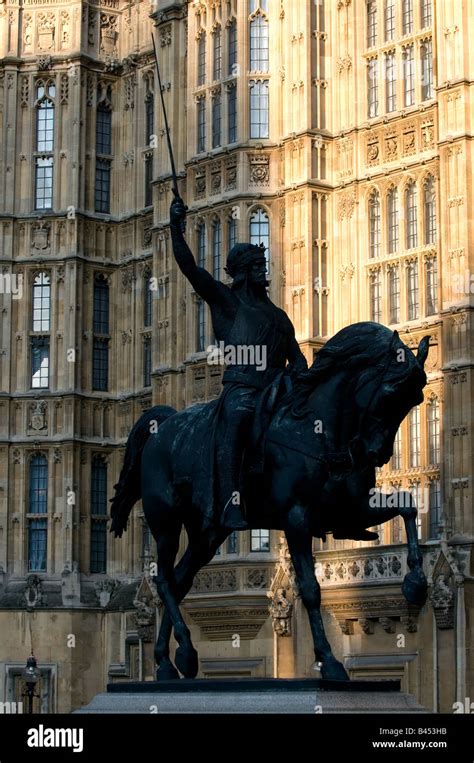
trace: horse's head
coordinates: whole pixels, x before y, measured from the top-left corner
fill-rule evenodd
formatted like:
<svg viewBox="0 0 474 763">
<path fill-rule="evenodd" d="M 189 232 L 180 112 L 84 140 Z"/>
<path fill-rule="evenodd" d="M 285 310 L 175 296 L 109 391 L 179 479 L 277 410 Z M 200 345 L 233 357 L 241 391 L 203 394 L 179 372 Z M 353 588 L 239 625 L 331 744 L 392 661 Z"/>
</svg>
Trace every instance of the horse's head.
<svg viewBox="0 0 474 763">
<path fill-rule="evenodd" d="M 429 349 L 429 336 L 425 336 L 421 341 L 416 354 L 401 341 L 397 332 L 390 332 L 385 328 L 386 333 L 379 333 L 377 345 L 370 348 L 373 362 L 360 370 L 354 385 L 354 400 L 357 410 L 355 441 L 365 460 L 376 466 L 381 466 L 389 461 L 392 455 L 395 436 L 401 423 L 411 409 L 423 401 L 423 389 L 427 382 L 424 365 Z"/>
</svg>

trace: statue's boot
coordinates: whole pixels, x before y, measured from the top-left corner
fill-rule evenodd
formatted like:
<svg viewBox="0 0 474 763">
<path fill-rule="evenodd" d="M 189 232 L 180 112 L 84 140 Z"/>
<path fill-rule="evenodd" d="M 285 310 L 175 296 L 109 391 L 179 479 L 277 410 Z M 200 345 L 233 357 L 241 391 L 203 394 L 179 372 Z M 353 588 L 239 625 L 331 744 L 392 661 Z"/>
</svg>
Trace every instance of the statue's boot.
<svg viewBox="0 0 474 763">
<path fill-rule="evenodd" d="M 250 528 L 246 520 L 240 504 L 234 504 L 230 498 L 224 509 L 221 522 L 222 526 L 230 530 L 246 530 Z"/>
</svg>

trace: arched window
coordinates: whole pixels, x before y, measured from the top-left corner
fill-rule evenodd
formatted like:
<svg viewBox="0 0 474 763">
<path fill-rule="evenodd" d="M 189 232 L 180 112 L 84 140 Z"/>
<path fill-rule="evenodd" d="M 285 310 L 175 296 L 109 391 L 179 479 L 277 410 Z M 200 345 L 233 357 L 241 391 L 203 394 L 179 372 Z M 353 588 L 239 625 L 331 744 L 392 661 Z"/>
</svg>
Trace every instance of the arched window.
<svg viewBox="0 0 474 763">
<path fill-rule="evenodd" d="M 432 0 L 421 0 L 421 28 L 425 28 L 431 26 L 432 22 Z"/>
<path fill-rule="evenodd" d="M 42 335 L 32 335 L 30 339 L 31 361 L 31 388 L 49 388 L 49 382 L 50 329 L 51 313 L 50 274 L 43 272 L 35 276 L 33 285 L 32 304 L 32 331 Z"/>
<path fill-rule="evenodd" d="M 104 334 L 109 334 L 109 287 L 106 279 L 103 274 L 97 274 L 94 283 L 93 308 L 93 333 Z"/>
<path fill-rule="evenodd" d="M 217 26 L 213 33 L 213 80 L 220 80 L 222 75 L 222 48 L 221 27 Z"/>
<path fill-rule="evenodd" d="M 370 275 L 370 319 L 375 322 L 381 322 L 382 316 L 381 286 L 381 273 L 380 269 L 375 269 Z"/>
<path fill-rule="evenodd" d="M 418 261 L 415 260 L 407 264 L 407 292 L 408 314 L 408 320 L 416 320 L 419 316 L 419 284 Z"/>
<path fill-rule="evenodd" d="M 145 111 L 146 127 L 145 134 L 145 145 L 149 147 L 151 140 L 151 136 L 154 135 L 154 95 L 152 91 L 148 90 L 145 97 Z"/>
<path fill-rule="evenodd" d="M 367 11 L 367 47 L 371 47 L 375 46 L 377 39 L 377 0 L 368 0 L 366 9 Z"/>
<path fill-rule="evenodd" d="M 228 250 L 229 252 L 237 242 L 237 221 L 234 217 L 229 217 L 227 224 L 228 246 Z"/>
<path fill-rule="evenodd" d="M 420 46 L 421 70 L 421 83 L 422 101 L 433 98 L 434 94 L 433 69 L 432 40 L 427 40 Z"/>
<path fill-rule="evenodd" d="M 106 573 L 106 548 L 108 509 L 107 490 L 107 464 L 102 456 L 97 455 L 92 458 L 91 475 L 91 490 L 90 494 L 91 512 L 91 527 L 90 568 L 91 573 Z"/>
<path fill-rule="evenodd" d="M 237 24 L 236 19 L 232 19 L 228 26 L 227 34 L 228 56 L 228 76 L 236 75 L 236 71 L 235 67 L 237 63 Z"/>
<path fill-rule="evenodd" d="M 50 283 L 50 274 L 43 272 L 35 276 L 33 286 L 33 312 L 32 331 L 44 331 L 48 332 L 50 329 L 51 290 Z"/>
<path fill-rule="evenodd" d="M 197 304 L 197 320 L 196 322 L 197 334 L 196 338 L 197 352 L 202 352 L 205 350 L 206 334 L 206 305 L 204 301 L 199 298 Z M 205 224 L 201 223 L 198 228 L 197 235 L 197 263 L 199 267 L 206 268 L 206 231 Z"/>
<path fill-rule="evenodd" d="M 151 286 L 152 286 L 153 282 L 149 272 L 146 272 L 144 276 L 143 286 L 144 290 L 144 311 L 143 322 L 145 327 L 150 327 L 152 324 L 152 300 L 153 294 Z"/>
<path fill-rule="evenodd" d="M 228 128 L 228 143 L 234 143 L 237 139 L 237 89 L 235 81 L 227 84 L 226 88 L 227 94 L 227 106 Z"/>
<path fill-rule="evenodd" d="M 437 237 L 436 203 L 435 185 L 434 179 L 431 175 L 424 186 L 424 216 L 425 238 L 425 245 L 435 244 Z"/>
<path fill-rule="evenodd" d="M 221 145 L 221 94 L 220 90 L 212 95 L 212 147 L 215 148 Z"/>
<path fill-rule="evenodd" d="M 409 464 L 410 468 L 419 467 L 420 465 L 421 448 L 420 443 L 420 407 L 416 406 L 409 412 Z"/>
<path fill-rule="evenodd" d="M 403 35 L 410 34 L 413 32 L 413 0 L 402 0 L 402 31 Z"/>
<path fill-rule="evenodd" d="M 108 361 L 109 351 L 109 289 L 106 278 L 103 274 L 97 274 L 94 283 L 93 306 L 93 341 L 92 390 L 105 391 L 108 389 L 108 375 L 109 365 Z"/>
<path fill-rule="evenodd" d="M 219 280 L 221 276 L 222 256 L 222 242 L 221 221 L 215 221 L 213 225 L 212 239 L 213 253 L 213 275 L 215 279 Z"/>
<path fill-rule="evenodd" d="M 268 72 L 269 68 L 269 25 L 266 16 L 260 12 L 257 12 L 250 21 L 250 71 L 263 72 Z"/>
<path fill-rule="evenodd" d="M 258 81 L 252 80 L 250 83 L 250 138 L 269 138 L 269 86 L 267 81 Z"/>
<path fill-rule="evenodd" d="M 35 209 L 39 210 L 46 209 L 52 209 L 53 203 L 53 163 L 55 116 L 55 84 L 51 81 L 45 82 L 39 81 L 36 88 L 36 145 L 35 168 Z"/>
<path fill-rule="evenodd" d="M 369 201 L 369 257 L 372 258 L 380 256 L 381 232 L 381 221 L 380 196 L 378 191 L 374 191 L 371 195 Z"/>
<path fill-rule="evenodd" d="M 439 465 L 440 461 L 440 408 L 438 398 L 435 397 L 428 401 L 427 408 L 427 423 L 428 445 L 428 459 L 430 465 Z"/>
<path fill-rule="evenodd" d="M 396 188 L 392 188 L 389 192 L 387 198 L 387 212 L 388 234 L 388 249 L 389 255 L 398 252 L 399 240 L 399 221 L 398 198 L 398 192 Z"/>
<path fill-rule="evenodd" d="M 390 41 L 394 39 L 395 35 L 395 0 L 385 0 L 384 11 L 385 37 L 385 41 Z"/>
<path fill-rule="evenodd" d="M 418 242 L 417 225 L 417 191 L 415 182 L 413 180 L 407 187 L 405 193 L 405 215 L 406 237 L 406 249 L 411 249 L 417 247 Z"/>
<path fill-rule="evenodd" d="M 206 104 L 204 96 L 197 101 L 197 153 L 201 153 L 205 151 L 206 147 Z"/>
<path fill-rule="evenodd" d="M 442 516 L 441 491 L 440 481 L 438 477 L 430 480 L 429 487 L 429 538 L 437 538 L 439 535 L 439 527 L 441 522 Z"/>
<path fill-rule="evenodd" d="M 379 81 L 378 58 L 373 58 L 368 61 L 367 68 L 367 90 L 368 112 L 368 118 L 373 118 L 377 116 L 379 111 Z"/>
<path fill-rule="evenodd" d="M 396 324 L 400 322 L 400 282 L 399 269 L 398 265 L 394 265 L 388 268 L 389 292 L 389 324 Z"/>
<path fill-rule="evenodd" d="M 48 466 L 46 457 L 41 454 L 36 454 L 30 459 L 29 471 L 28 518 L 28 571 L 46 571 L 47 565 L 47 518 L 48 500 Z"/>
<path fill-rule="evenodd" d="M 206 77 L 206 39 L 205 32 L 201 30 L 198 42 L 198 59 L 197 78 L 197 82 L 198 86 L 204 85 Z"/>
<path fill-rule="evenodd" d="M 250 243 L 258 245 L 263 243 L 265 247 L 265 257 L 267 264 L 267 273 L 270 269 L 270 227 L 268 214 L 261 208 L 259 208 L 254 211 L 250 217 L 249 225 Z"/>
<path fill-rule="evenodd" d="M 110 180 L 112 145 L 112 115 L 110 99 L 111 93 L 110 85 L 106 91 L 106 97 L 103 97 L 103 85 L 99 86 L 98 104 L 96 114 L 96 165 L 95 188 L 95 211 L 102 213 L 110 213 Z"/>
</svg>

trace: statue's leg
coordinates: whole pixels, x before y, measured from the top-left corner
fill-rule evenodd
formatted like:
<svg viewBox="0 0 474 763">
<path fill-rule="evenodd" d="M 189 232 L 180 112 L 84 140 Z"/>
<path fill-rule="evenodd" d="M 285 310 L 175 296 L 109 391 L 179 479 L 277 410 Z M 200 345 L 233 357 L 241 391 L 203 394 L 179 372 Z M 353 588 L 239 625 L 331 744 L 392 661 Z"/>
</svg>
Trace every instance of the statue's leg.
<svg viewBox="0 0 474 763">
<path fill-rule="evenodd" d="M 294 505 L 290 510 L 286 518 L 284 529 L 303 602 L 307 610 L 313 638 L 316 661 L 321 663 L 321 673 L 323 678 L 337 680 L 350 680 L 343 666 L 334 656 L 325 634 L 320 608 L 321 600 L 320 587 L 315 575 L 312 551 L 312 537 L 310 526 L 308 509 L 299 505 Z"/>
<path fill-rule="evenodd" d="M 379 506 L 367 505 L 360 515 L 360 522 L 363 527 L 369 527 L 384 523 L 399 515 L 403 518 L 407 535 L 408 549 L 407 563 L 410 571 L 405 577 L 402 589 L 404 595 L 409 603 L 421 606 L 425 603 L 427 592 L 427 582 L 422 565 L 422 557 L 419 547 L 416 523 L 417 511 L 413 497 L 408 491 L 401 491 L 397 493 L 389 494 L 377 493 Z"/>
<path fill-rule="evenodd" d="M 200 569 L 211 561 L 217 549 L 230 532 L 220 529 L 215 533 L 213 532 L 206 536 L 201 536 L 191 539 L 184 555 L 174 569 L 178 603 L 182 601 L 191 588 L 195 576 Z M 169 654 L 169 643 L 172 631 L 172 623 L 168 613 L 165 609 L 155 648 L 155 658 L 159 668 L 157 672 L 157 680 L 168 680 L 180 677 L 171 661 Z"/>
</svg>

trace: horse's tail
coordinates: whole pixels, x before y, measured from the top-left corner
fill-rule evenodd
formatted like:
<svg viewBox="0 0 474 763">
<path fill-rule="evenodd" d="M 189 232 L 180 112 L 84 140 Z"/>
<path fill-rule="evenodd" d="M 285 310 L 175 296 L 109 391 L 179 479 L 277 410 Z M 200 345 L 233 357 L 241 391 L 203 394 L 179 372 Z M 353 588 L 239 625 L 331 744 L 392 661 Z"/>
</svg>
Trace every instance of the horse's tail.
<svg viewBox="0 0 474 763">
<path fill-rule="evenodd" d="M 142 453 L 149 436 L 163 421 L 176 412 L 172 407 L 161 405 L 146 410 L 131 430 L 127 441 L 124 460 L 118 483 L 114 486 L 115 494 L 111 501 L 111 512 L 112 522 L 110 532 L 114 533 L 115 537 L 121 537 L 127 526 L 128 518 L 134 505 L 141 497 L 141 475 L 140 471 Z"/>
</svg>

